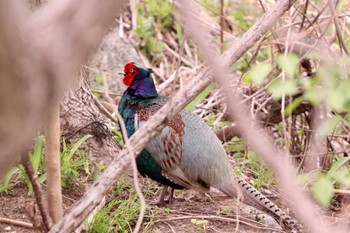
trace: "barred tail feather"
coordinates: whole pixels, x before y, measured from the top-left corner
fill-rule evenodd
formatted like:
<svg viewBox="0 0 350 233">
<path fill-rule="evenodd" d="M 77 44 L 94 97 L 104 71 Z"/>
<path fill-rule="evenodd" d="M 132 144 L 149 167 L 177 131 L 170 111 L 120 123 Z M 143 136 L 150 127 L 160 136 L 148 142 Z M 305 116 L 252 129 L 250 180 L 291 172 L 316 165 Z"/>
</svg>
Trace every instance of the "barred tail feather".
<svg viewBox="0 0 350 233">
<path fill-rule="evenodd" d="M 295 219 L 288 215 L 283 211 L 276 205 L 260 192 L 256 189 L 250 184 L 241 177 L 237 176 L 236 179 L 239 186 L 242 190 L 244 198 L 245 196 L 246 198 L 244 199 L 249 199 L 249 202 L 253 201 L 258 205 L 263 208 L 263 211 L 267 212 L 271 215 L 279 222 L 283 223 L 287 228 L 291 230 L 291 232 L 303 232 L 303 226 Z"/>
<path fill-rule="evenodd" d="M 254 207 L 269 214 L 274 217 L 277 221 L 281 223 L 292 232 L 299 232 L 297 233 L 303 232 L 303 228 L 301 224 L 293 218 L 288 215 L 284 212 L 276 205 L 250 184 L 241 177 L 237 176 L 236 179 L 236 183 L 238 184 L 238 188 L 233 182 L 226 182 L 217 187 L 219 189 L 230 197 L 237 198 L 241 199 L 244 203 Z"/>
</svg>

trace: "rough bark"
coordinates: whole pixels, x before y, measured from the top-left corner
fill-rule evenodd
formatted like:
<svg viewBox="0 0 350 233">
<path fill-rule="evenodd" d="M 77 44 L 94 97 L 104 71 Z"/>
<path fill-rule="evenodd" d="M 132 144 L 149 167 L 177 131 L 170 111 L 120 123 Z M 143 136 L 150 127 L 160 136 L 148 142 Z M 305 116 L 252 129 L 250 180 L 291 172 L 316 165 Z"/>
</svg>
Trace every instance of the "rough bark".
<svg viewBox="0 0 350 233">
<path fill-rule="evenodd" d="M 102 160 L 107 163 L 111 161 L 113 154 L 117 154 L 119 150 L 112 138 L 112 134 L 108 130 L 107 126 L 109 122 L 106 117 L 100 114 L 93 102 L 93 96 L 85 80 L 81 76 L 71 89 L 67 91 L 61 102 L 61 113 L 60 113 L 62 128 L 62 133 L 63 137 L 72 142 L 79 140 L 82 137 L 87 134 L 94 136 L 86 141 L 84 147 L 87 151 L 89 155 L 89 160 L 92 162 L 98 162 Z"/>
</svg>

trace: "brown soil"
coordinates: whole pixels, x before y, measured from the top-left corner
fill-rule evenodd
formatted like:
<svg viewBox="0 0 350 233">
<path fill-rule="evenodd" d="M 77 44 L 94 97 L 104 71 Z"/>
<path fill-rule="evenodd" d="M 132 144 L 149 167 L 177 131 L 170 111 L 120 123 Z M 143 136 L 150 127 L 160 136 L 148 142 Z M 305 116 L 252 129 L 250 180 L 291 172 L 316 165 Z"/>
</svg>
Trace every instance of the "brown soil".
<svg viewBox="0 0 350 233">
<path fill-rule="evenodd" d="M 164 207 L 171 210 L 170 214 L 165 214 L 163 210 L 159 216 L 146 216 L 144 220 L 143 228 L 152 220 L 153 224 L 151 232 L 175 232 L 179 233 L 184 232 L 234 232 L 237 228 L 237 208 L 234 200 L 214 190 L 210 192 L 211 198 L 202 196 L 195 192 L 190 190 L 175 192 L 175 202 Z M 33 195 L 28 195 L 28 190 L 25 184 L 20 184 L 7 192 L 0 194 L 0 217 L 6 218 L 19 221 L 31 222 L 27 209 L 28 206 L 32 206 L 35 201 Z M 256 214 L 255 210 L 240 203 L 239 210 L 239 215 L 240 223 L 236 232 L 281 232 L 281 229 L 273 219 L 265 214 Z M 74 186 L 72 189 L 63 191 L 64 197 L 64 208 L 67 212 L 81 196 L 85 192 L 83 187 Z M 0 223 L 0 232 L 15 233 L 28 233 L 35 232 L 34 230 L 13 225 L 5 224 Z M 150 197 L 154 200 L 146 200 L 149 204 L 157 198 L 155 197 Z M 146 182 L 145 178 L 140 178 L 142 184 Z M 154 210 L 159 207 L 149 205 Z M 200 220 L 208 220 L 205 224 Z M 261 220 L 256 221 L 257 217 Z M 158 187 L 156 183 L 154 187 Z"/>
</svg>

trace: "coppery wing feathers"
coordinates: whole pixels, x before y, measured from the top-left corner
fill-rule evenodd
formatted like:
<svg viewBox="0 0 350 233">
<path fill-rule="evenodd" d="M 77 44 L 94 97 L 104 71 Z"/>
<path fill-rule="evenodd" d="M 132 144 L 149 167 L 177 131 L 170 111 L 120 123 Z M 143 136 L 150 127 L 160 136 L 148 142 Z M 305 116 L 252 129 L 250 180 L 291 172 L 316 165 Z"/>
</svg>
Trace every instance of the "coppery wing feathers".
<svg viewBox="0 0 350 233">
<path fill-rule="evenodd" d="M 186 174 L 184 172 L 181 167 L 182 151 L 182 142 L 185 129 L 185 124 L 180 113 L 172 119 L 167 123 L 167 127 L 164 129 L 159 137 L 162 145 L 158 145 L 159 148 L 152 148 L 152 155 L 158 163 L 162 168 L 162 175 L 177 184 L 190 189 L 194 189 L 200 192 L 204 192 L 208 191 L 208 187 L 204 187 L 204 186 L 187 178 Z M 141 121 L 146 121 L 156 113 L 162 106 L 154 103 L 154 104 L 142 107 L 138 109 L 136 113 Z"/>
<path fill-rule="evenodd" d="M 179 166 L 180 166 L 181 162 L 182 144 L 182 138 L 184 131 L 185 125 L 180 114 L 177 114 L 173 119 L 168 122 L 167 126 L 166 134 L 162 136 L 161 143 L 163 144 L 164 152 L 159 165 L 166 171 L 170 171 L 174 169 Z M 152 104 L 147 106 L 139 108 L 136 112 L 140 121 L 146 121 L 156 113 L 162 106 L 157 104 Z"/>
</svg>

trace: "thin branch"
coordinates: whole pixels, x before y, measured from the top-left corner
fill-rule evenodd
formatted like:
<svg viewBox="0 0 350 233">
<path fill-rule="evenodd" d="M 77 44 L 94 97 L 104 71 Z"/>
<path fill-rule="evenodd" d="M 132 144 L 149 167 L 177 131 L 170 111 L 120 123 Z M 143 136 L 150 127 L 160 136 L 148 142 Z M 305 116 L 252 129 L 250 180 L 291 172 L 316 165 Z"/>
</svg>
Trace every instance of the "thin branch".
<svg viewBox="0 0 350 233">
<path fill-rule="evenodd" d="M 301 32 L 304 26 L 305 19 L 307 18 L 307 12 L 309 4 L 309 0 L 305 0 L 307 1 L 303 4 L 305 5 L 303 11 L 302 16 L 302 20 L 300 24 L 299 32 Z"/>
<path fill-rule="evenodd" d="M 104 94 L 106 92 L 98 90 L 94 89 L 91 89 L 91 92 L 100 94 Z M 121 96 L 121 94 L 113 93 L 109 93 L 110 96 Z"/>
<path fill-rule="evenodd" d="M 44 225 L 47 231 L 52 227 L 53 223 L 48 211 L 47 201 L 45 197 L 44 191 L 42 189 L 37 175 L 33 168 L 29 158 L 27 154 L 21 156 L 21 162 L 25 169 L 27 174 L 28 174 L 30 180 L 33 187 L 35 198 L 44 223 Z"/>
<path fill-rule="evenodd" d="M 0 223 L 13 225 L 27 228 L 33 229 L 33 224 L 21 221 L 11 219 L 0 217 Z"/>
<path fill-rule="evenodd" d="M 224 0 L 220 0 L 220 52 L 223 53 L 224 51 Z"/>
<path fill-rule="evenodd" d="M 335 27 L 338 39 L 339 39 L 339 43 L 344 50 L 347 56 L 348 55 L 350 54 L 350 53 L 347 47 L 342 34 L 341 32 L 340 25 L 338 18 L 333 0 L 328 0 L 330 8 L 332 15 L 333 20 Z"/>
<path fill-rule="evenodd" d="M 122 132 L 125 143 L 126 149 L 127 149 L 129 153 L 128 154 L 130 158 L 133 171 L 133 176 L 134 186 L 137 193 L 139 197 L 141 206 L 140 212 L 136 225 L 134 229 L 134 232 L 139 232 L 144 216 L 146 208 L 146 204 L 145 199 L 142 193 L 138 179 L 138 172 L 136 163 L 135 158 L 135 154 L 133 153 L 129 138 L 128 138 L 126 129 L 124 121 L 118 111 L 117 110 L 114 114 L 117 116 Z"/>
<path fill-rule="evenodd" d="M 137 6 L 136 0 L 130 0 L 130 6 L 132 21 L 132 28 L 135 30 L 137 26 L 137 8 L 136 4 Z"/>
<path fill-rule="evenodd" d="M 230 140 L 235 136 L 239 137 L 241 138 L 242 136 L 240 131 L 238 130 L 236 125 L 231 125 L 226 127 L 225 127 L 221 129 L 216 132 L 216 136 L 222 141 L 226 142 Z"/>
<path fill-rule="evenodd" d="M 350 196 L 350 190 L 337 189 L 333 189 L 333 191 L 335 194 L 344 195 Z"/>
</svg>

